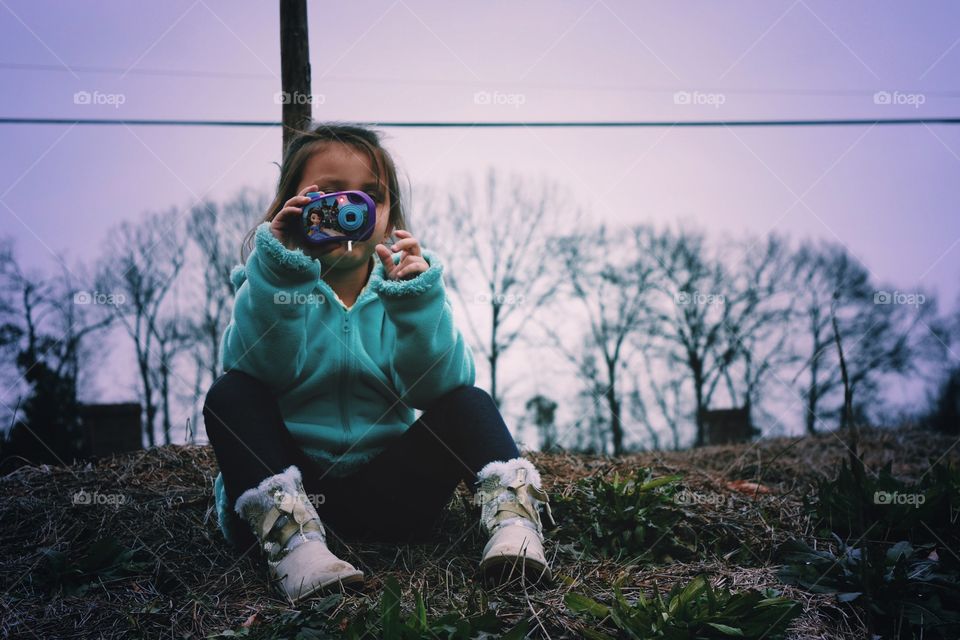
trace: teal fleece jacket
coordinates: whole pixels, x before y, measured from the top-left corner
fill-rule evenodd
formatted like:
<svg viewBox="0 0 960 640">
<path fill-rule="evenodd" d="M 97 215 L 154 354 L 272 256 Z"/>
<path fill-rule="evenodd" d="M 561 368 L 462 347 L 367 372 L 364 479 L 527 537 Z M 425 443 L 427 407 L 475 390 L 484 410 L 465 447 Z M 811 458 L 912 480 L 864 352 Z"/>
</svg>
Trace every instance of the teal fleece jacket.
<svg viewBox="0 0 960 640">
<path fill-rule="evenodd" d="M 222 370 L 237 369 L 260 379 L 275 393 L 286 425 L 298 444 L 331 475 L 344 476 L 372 458 L 409 427 L 415 418 L 414 409 L 424 409 L 436 399 L 458 386 L 475 384 L 475 362 L 469 346 L 456 326 L 442 276 L 443 264 L 435 252 L 421 250 L 429 268 L 410 280 L 385 280 L 383 263 L 374 255 L 375 266 L 354 305 L 348 309 L 320 276 L 321 263 L 298 250 L 289 250 L 276 239 L 265 221 L 255 231 L 255 244 L 245 266 L 237 264 L 230 275 L 236 293 L 233 316 L 224 333 L 219 356 Z M 226 508 L 220 476 L 216 488 L 218 512 Z"/>
</svg>

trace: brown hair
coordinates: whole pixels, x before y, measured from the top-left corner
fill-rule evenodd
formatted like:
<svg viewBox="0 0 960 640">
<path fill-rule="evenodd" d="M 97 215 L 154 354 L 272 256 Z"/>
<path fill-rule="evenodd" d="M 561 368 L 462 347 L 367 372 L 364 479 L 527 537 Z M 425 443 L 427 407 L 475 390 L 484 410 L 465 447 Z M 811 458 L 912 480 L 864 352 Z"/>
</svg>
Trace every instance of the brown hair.
<svg viewBox="0 0 960 640">
<path fill-rule="evenodd" d="M 395 229 L 407 229 L 395 163 L 390 153 L 382 146 L 379 133 L 365 126 L 327 122 L 316 124 L 291 139 L 284 153 L 275 199 L 269 206 L 262 222 L 271 222 L 288 200 L 297 194 L 297 188 L 303 176 L 304 167 L 311 155 L 330 143 L 340 143 L 348 145 L 366 154 L 371 166 L 376 167 L 378 183 L 382 186 L 385 177 L 390 198 L 389 221 Z M 241 262 L 245 263 L 252 249 L 256 226 L 246 234 L 241 246 Z"/>
</svg>

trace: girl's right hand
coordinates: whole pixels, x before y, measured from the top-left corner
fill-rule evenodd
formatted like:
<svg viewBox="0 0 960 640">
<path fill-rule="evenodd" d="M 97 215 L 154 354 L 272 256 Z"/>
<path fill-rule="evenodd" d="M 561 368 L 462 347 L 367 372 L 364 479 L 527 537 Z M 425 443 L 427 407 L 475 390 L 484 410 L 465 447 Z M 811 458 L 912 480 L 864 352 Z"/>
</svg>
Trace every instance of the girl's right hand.
<svg viewBox="0 0 960 640">
<path fill-rule="evenodd" d="M 281 210 L 276 214 L 271 223 L 270 229 L 274 236 L 288 249 L 292 250 L 300 247 L 301 239 L 301 233 L 299 228 L 302 224 L 302 208 L 311 201 L 305 194 L 318 191 L 318 185 L 309 185 L 301 190 L 297 195 L 289 199 Z"/>
</svg>

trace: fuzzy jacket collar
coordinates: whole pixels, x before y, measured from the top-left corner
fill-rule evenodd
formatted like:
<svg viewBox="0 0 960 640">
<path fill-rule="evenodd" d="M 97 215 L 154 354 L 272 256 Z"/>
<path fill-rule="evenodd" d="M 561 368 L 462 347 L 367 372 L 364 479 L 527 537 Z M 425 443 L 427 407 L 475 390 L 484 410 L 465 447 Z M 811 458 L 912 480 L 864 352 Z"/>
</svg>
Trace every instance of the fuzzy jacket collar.
<svg viewBox="0 0 960 640">
<path fill-rule="evenodd" d="M 442 261 L 432 250 L 422 249 L 423 256 L 430 268 L 412 279 L 402 281 L 385 279 L 385 270 L 381 260 L 376 255 L 372 256 L 375 264 L 363 289 L 351 309 L 358 307 L 361 303 L 373 298 L 380 294 L 401 298 L 420 295 L 433 286 L 440 278 L 444 269 Z M 288 270 L 299 273 L 308 271 L 315 261 L 322 268 L 319 260 L 310 258 L 300 249 L 290 250 L 283 246 L 270 231 L 268 223 L 264 222 L 259 225 L 256 232 L 256 246 L 254 251 L 263 250 L 267 252 Z M 230 279 L 235 293 L 246 280 L 245 265 L 238 264 L 231 270 Z M 317 284 L 329 295 L 336 296 L 332 289 L 321 277 Z M 399 263 L 402 254 L 397 253 L 392 256 L 395 265 Z"/>
</svg>

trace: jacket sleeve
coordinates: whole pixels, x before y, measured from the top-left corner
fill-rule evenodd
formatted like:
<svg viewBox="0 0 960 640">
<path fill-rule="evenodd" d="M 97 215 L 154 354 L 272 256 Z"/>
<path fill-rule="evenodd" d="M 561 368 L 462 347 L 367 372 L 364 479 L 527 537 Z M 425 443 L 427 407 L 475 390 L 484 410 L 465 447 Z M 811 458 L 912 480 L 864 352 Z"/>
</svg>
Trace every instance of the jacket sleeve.
<svg viewBox="0 0 960 640">
<path fill-rule="evenodd" d="M 428 270 L 409 280 L 389 280 L 379 276 L 371 279 L 371 288 L 379 295 L 389 320 L 396 326 L 396 338 L 392 355 L 394 382 L 402 401 L 414 408 L 423 410 L 442 395 L 460 386 L 475 384 L 476 372 L 472 351 L 464 338 L 455 325 L 451 303 L 447 297 L 442 277 L 443 265 L 439 258 L 431 251 L 423 249 L 422 253 L 429 266 Z M 393 256 L 395 264 L 400 261 L 400 253 Z"/>
<path fill-rule="evenodd" d="M 248 258 L 243 274 L 237 266 L 230 277 L 237 287 L 232 318 L 225 331 L 221 342 L 220 359 L 223 370 L 237 369 L 258 378 L 276 392 L 288 387 L 302 371 L 306 358 L 306 308 L 315 292 L 320 274 L 320 262 L 310 258 L 299 249 L 291 251 L 282 245 L 270 231 L 268 222 L 263 222 L 255 231 L 255 247 Z"/>
</svg>

